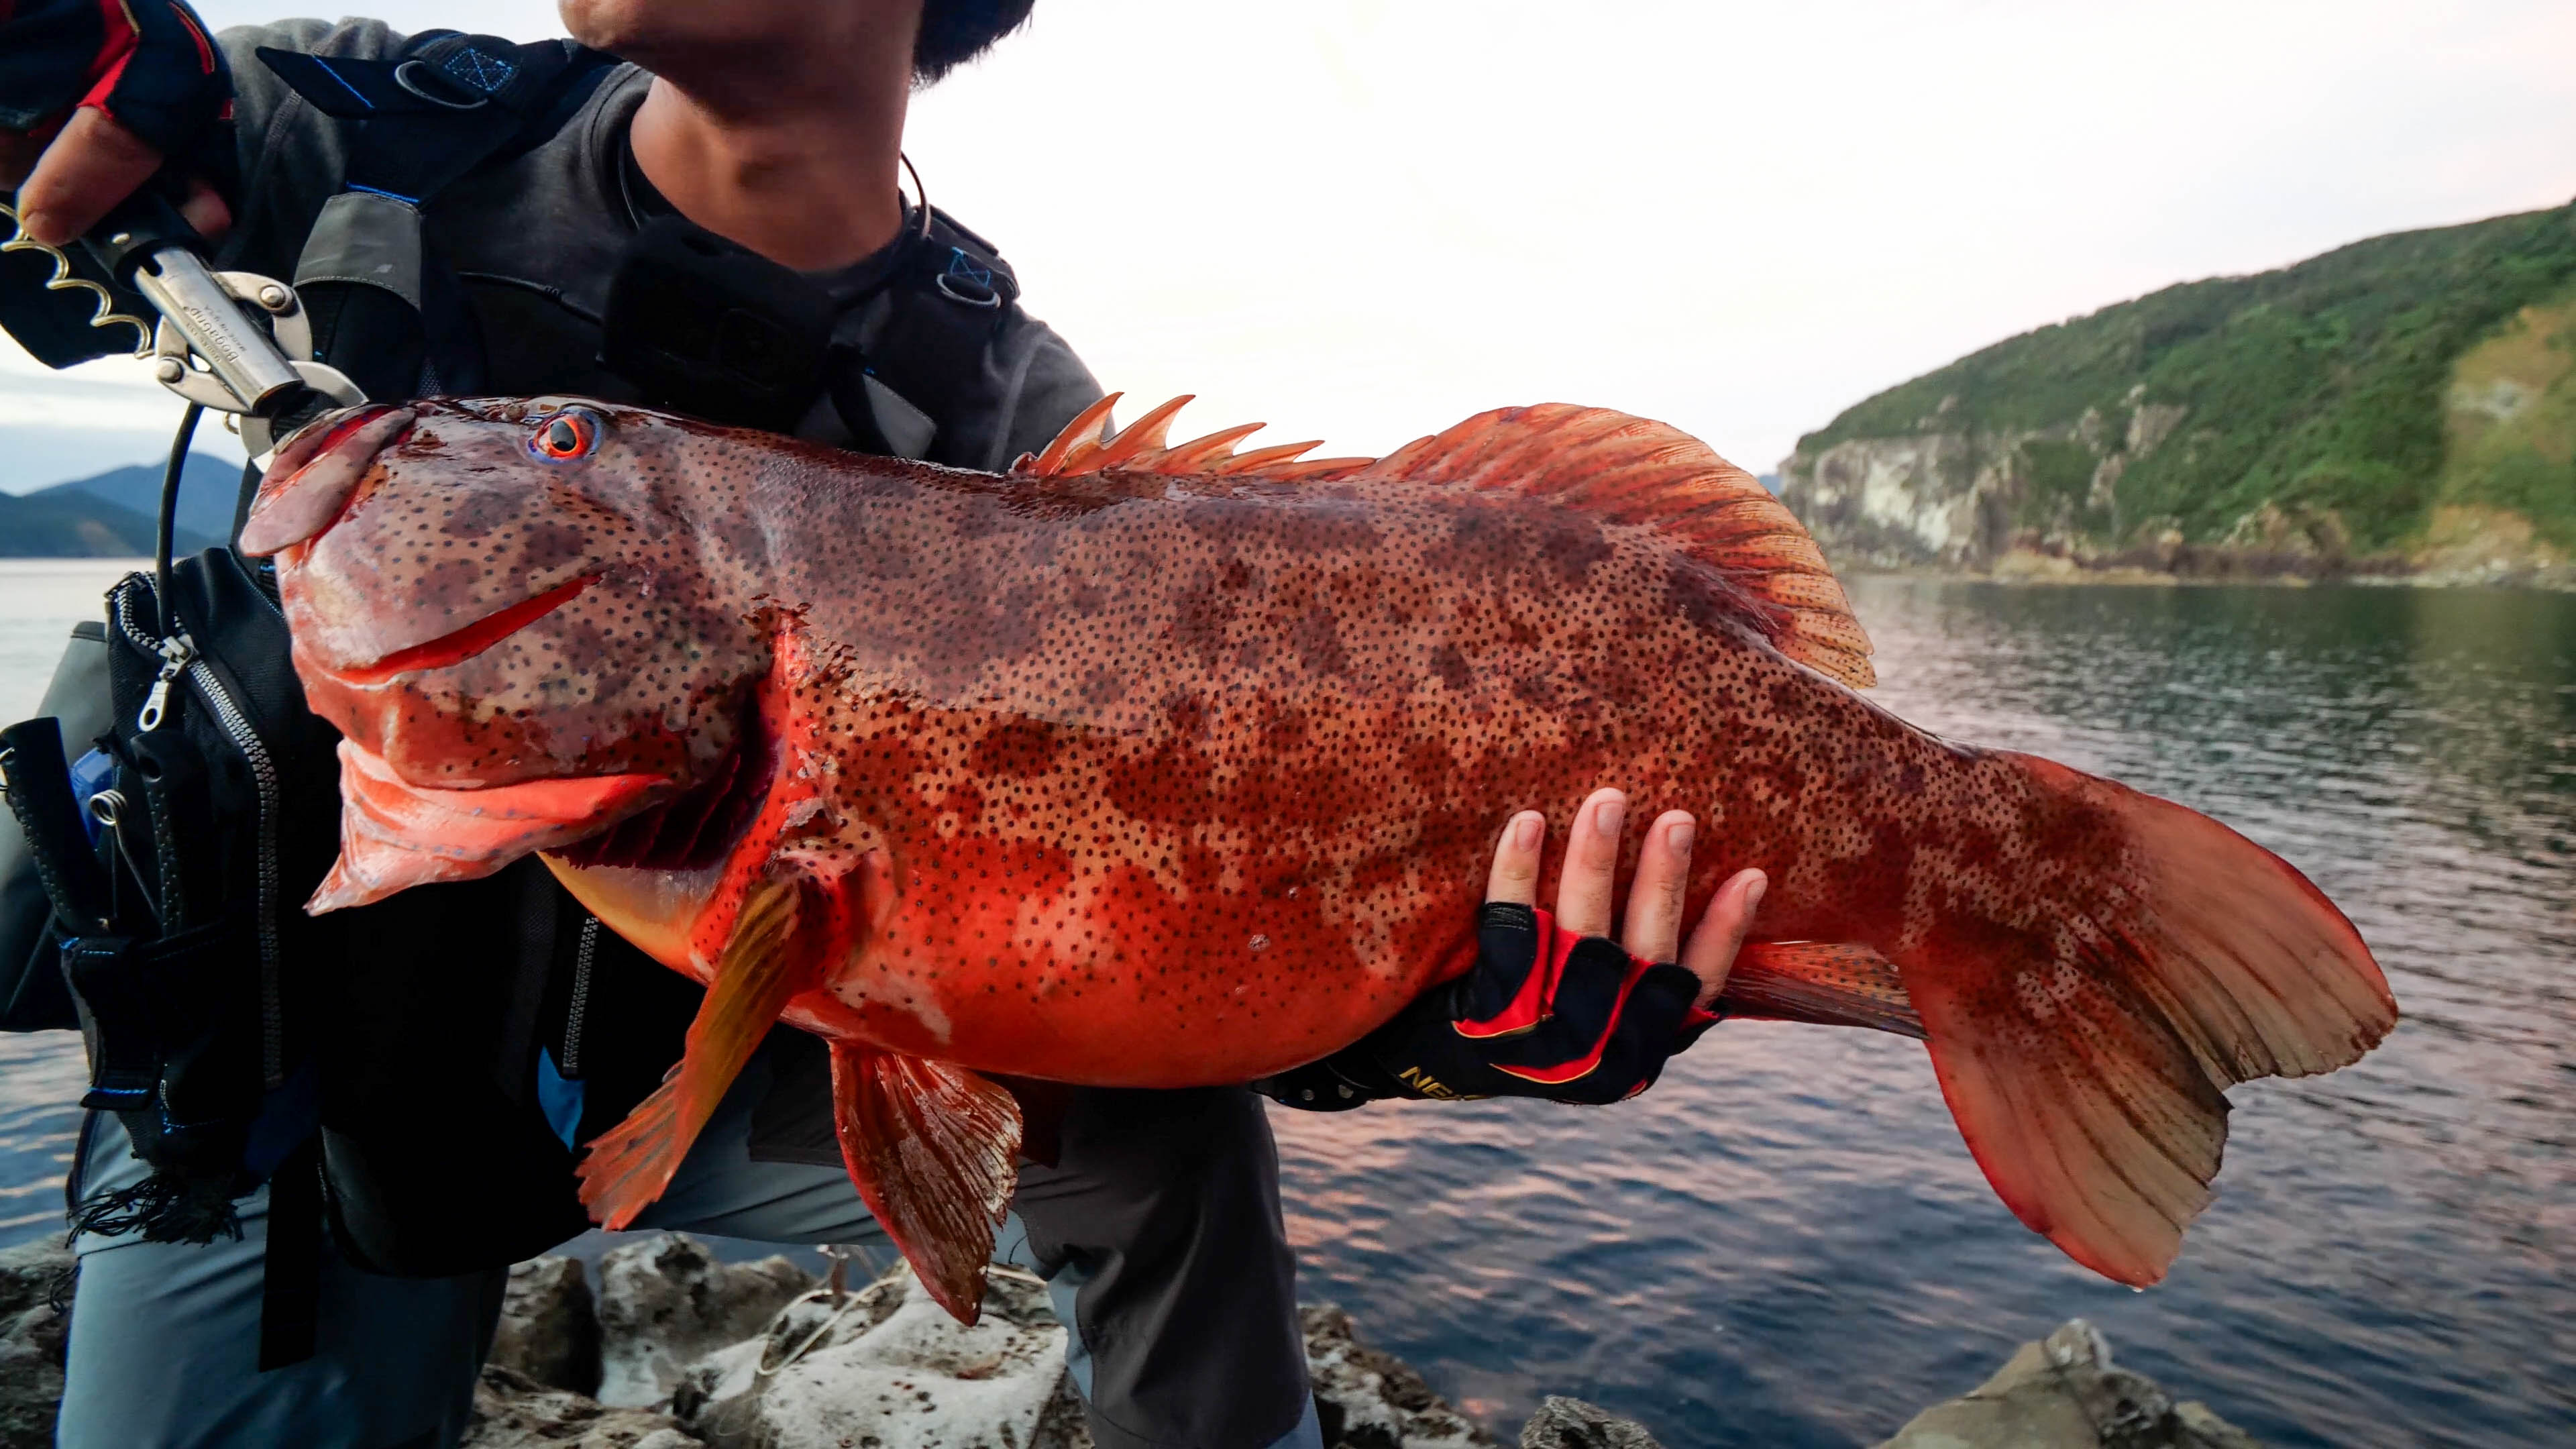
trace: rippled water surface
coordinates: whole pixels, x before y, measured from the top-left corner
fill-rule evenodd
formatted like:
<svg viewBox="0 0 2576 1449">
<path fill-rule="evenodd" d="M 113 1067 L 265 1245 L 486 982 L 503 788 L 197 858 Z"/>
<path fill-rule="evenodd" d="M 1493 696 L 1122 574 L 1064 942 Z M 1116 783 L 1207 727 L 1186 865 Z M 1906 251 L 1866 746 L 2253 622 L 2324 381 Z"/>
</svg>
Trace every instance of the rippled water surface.
<svg viewBox="0 0 2576 1449">
<path fill-rule="evenodd" d="M 1949 737 L 2043 753 L 2212 812 L 2301 866 L 2353 917 L 2385 965 L 2408 1019 L 2361 1066 L 2323 1078 L 2241 1086 L 2219 1194 L 2165 1285 L 2140 1294 L 2095 1279 L 2018 1226 L 1985 1185 L 1950 1124 L 1921 1046 L 1893 1037 L 1763 1023 L 1720 1027 L 1637 1103 L 1596 1112 L 1499 1104 L 1378 1108 L 1341 1118 L 1281 1118 L 1291 1229 L 1306 1256 L 1306 1292 L 1350 1305 L 1369 1334 L 1499 1423 L 1515 1423 L 1543 1392 L 1575 1393 L 1640 1417 L 1670 1446 L 1846 1445 L 1882 1439 L 1922 1406 L 1975 1385 L 2019 1342 L 2077 1314 L 2103 1326 L 2123 1362 L 2160 1377 L 2277 1445 L 2576 1444 L 2576 970 L 2576 596 L 2343 589 L 2033 589 L 1865 578 L 1854 593 L 1878 647 L 1882 703 Z"/>
<path fill-rule="evenodd" d="M 2163 1287 L 2137 1294 L 2091 1277 L 2011 1220 L 1958 1142 L 1920 1045 L 1896 1037 L 1741 1023 L 1713 1032 L 1644 1099 L 1607 1111 L 1502 1104 L 1387 1106 L 1336 1118 L 1280 1114 L 1290 1228 L 1303 1254 L 1305 1294 L 1352 1307 L 1369 1338 L 1420 1365 L 1441 1390 L 1508 1429 L 1547 1392 L 1576 1393 L 1645 1420 L 1672 1449 L 1875 1443 L 1924 1405 L 1974 1386 L 2018 1342 L 2080 1313 L 2104 1327 L 2122 1358 L 2278 1445 L 2528 1445 L 2576 1442 L 2576 984 L 2576 596 L 2381 590 L 2023 589 L 1878 579 L 1855 585 L 1894 710 L 1952 738 L 2039 752 L 2213 812 L 2301 866 L 2352 915 L 2388 970 L 2408 1019 L 2363 1065 L 2322 1079 L 2240 1087 L 2221 1193 Z M 69 1038 L 0 1038 L 0 1243 L 49 1230 L 79 1075 Z M 25 713 L 70 619 L 88 613 L 116 565 L 0 563 L 0 713 Z"/>
</svg>

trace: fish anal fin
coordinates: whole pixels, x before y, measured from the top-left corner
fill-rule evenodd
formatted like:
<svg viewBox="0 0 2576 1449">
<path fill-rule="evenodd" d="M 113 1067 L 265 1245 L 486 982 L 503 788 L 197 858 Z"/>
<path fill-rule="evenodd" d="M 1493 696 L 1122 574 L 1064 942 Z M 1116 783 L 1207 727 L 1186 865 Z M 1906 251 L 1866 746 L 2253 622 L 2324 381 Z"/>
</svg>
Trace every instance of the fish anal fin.
<svg viewBox="0 0 2576 1449">
<path fill-rule="evenodd" d="M 1688 554 L 1715 569 L 1744 605 L 1739 615 L 1783 654 L 1856 688 L 1874 684 L 1869 641 L 1853 615 L 1844 592 L 1798 519 L 1748 473 L 1721 458 L 1704 443 L 1669 425 L 1606 409 L 1560 403 L 1489 411 L 1399 449 L 1367 468 L 1345 475 L 1345 482 L 1404 481 L 1501 490 L 1545 498 L 1612 523 L 1650 526 L 1676 539 Z"/>
<path fill-rule="evenodd" d="M 835 1040 L 830 1048 L 836 1127 L 846 1166 L 861 1196 L 936 1301 L 960 1322 L 972 1326 L 978 1318 L 997 1230 L 1014 1189 L 1022 1126 L 1021 1112 L 1009 1089 L 968 1069 Z"/>
<path fill-rule="evenodd" d="M 1923 1039 L 1926 1030 L 1908 998 L 1898 967 L 1866 945 L 1802 941 L 1750 941 L 1740 949 L 1718 1005 L 1728 1016 L 1862 1027 Z"/>
<path fill-rule="evenodd" d="M 666 1188 L 692 1143 L 788 1001 L 811 983 L 812 954 L 798 938 L 804 887 L 795 880 L 774 880 L 754 886 L 746 896 L 701 1006 L 687 1033 L 682 1058 L 670 1077 L 620 1124 L 593 1141 L 578 1168 L 580 1196 L 595 1221 L 612 1230 L 626 1226 Z"/>
</svg>

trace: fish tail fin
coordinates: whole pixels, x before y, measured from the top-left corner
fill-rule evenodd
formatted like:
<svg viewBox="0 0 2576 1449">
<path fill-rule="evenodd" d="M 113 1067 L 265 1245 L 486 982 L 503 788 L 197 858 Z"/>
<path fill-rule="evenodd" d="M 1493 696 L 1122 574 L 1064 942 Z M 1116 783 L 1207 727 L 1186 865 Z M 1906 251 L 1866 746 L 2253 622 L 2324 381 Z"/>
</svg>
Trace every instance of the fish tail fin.
<svg viewBox="0 0 2576 1449">
<path fill-rule="evenodd" d="M 1894 956 L 1956 1122 L 1990 1183 L 2020 1219 L 2088 1268 L 2135 1287 L 2159 1281 L 2178 1252 L 2183 1229 L 2209 1202 L 2225 1139 L 2226 1087 L 2262 1076 L 2304 1076 L 2351 1064 L 2387 1035 L 2399 1013 L 2381 972 L 2352 924 L 2291 865 L 2220 823 L 2182 807 L 2032 756 L 2007 755 L 2039 790 L 2038 815 L 2064 843 L 2037 866 L 2058 871 L 2038 920 L 1954 919 Z"/>
<path fill-rule="evenodd" d="M 809 952 L 800 950 L 795 932 L 800 918 L 801 886 L 793 881 L 773 881 L 754 887 L 746 898 L 702 1004 L 687 1033 L 682 1059 L 663 1083 L 614 1128 L 593 1141 L 577 1170 L 581 1199 L 595 1221 L 612 1230 L 626 1227 L 665 1190 L 694 1140 L 790 998 L 807 985 Z"/>
</svg>

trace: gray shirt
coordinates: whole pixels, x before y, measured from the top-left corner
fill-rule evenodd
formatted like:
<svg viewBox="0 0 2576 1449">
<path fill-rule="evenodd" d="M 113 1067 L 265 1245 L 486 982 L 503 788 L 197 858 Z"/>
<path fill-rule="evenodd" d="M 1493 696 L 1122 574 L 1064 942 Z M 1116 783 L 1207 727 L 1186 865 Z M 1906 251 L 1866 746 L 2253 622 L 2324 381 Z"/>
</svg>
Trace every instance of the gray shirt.
<svg viewBox="0 0 2576 1449">
<path fill-rule="evenodd" d="M 627 130 L 652 78 L 634 65 L 617 65 L 556 134 L 514 159 L 480 168 L 428 200 L 422 211 L 425 238 L 459 276 L 488 357 L 487 391 L 504 394 L 566 393 L 633 402 L 635 389 L 596 360 L 611 277 L 636 224 L 621 177 Z M 241 183 L 222 265 L 290 278 L 325 203 L 340 191 L 355 124 L 323 115 L 272 73 L 253 53 L 258 46 L 373 59 L 401 51 L 406 39 L 378 21 L 301 21 L 226 30 L 220 37 L 233 70 Z M 1102 390 L 1062 338 L 1012 304 L 1003 309 L 973 371 L 945 383 L 942 396 L 902 398 L 872 386 L 881 430 L 903 453 L 954 466 L 1000 471 L 1022 452 L 1040 449 Z M 839 318 L 835 335 L 869 353 L 895 307 L 916 301 L 883 291 Z M 852 439 L 827 398 L 817 403 L 796 431 L 816 441 L 846 446 Z"/>
</svg>

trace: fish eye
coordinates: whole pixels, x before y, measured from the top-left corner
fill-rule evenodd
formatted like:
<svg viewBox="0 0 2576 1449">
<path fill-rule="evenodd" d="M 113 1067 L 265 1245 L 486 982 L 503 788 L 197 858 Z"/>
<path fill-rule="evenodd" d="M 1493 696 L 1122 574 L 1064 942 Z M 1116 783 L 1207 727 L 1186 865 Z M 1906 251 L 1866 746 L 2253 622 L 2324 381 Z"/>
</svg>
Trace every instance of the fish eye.
<svg viewBox="0 0 2576 1449">
<path fill-rule="evenodd" d="M 594 452 L 605 429 L 604 419 L 588 408 L 570 407 L 533 419 L 534 431 L 527 446 L 534 456 L 549 462 L 567 462 L 586 457 Z"/>
</svg>

